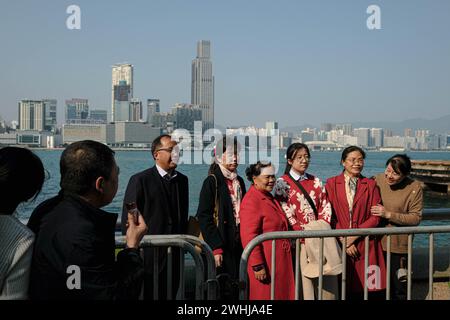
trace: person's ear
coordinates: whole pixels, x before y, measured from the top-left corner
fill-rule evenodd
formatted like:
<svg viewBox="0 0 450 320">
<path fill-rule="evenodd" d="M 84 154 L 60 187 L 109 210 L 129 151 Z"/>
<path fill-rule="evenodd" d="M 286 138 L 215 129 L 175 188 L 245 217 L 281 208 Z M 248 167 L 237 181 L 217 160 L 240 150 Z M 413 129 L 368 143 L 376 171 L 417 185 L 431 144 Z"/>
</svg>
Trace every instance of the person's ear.
<svg viewBox="0 0 450 320">
<path fill-rule="evenodd" d="M 288 158 L 287 162 L 291 167 L 293 164 L 293 160 L 289 159 Z"/>
<path fill-rule="evenodd" d="M 95 186 L 96 190 L 100 192 L 103 192 L 104 190 L 104 185 L 105 181 L 104 177 L 99 177 L 96 179 Z"/>
</svg>

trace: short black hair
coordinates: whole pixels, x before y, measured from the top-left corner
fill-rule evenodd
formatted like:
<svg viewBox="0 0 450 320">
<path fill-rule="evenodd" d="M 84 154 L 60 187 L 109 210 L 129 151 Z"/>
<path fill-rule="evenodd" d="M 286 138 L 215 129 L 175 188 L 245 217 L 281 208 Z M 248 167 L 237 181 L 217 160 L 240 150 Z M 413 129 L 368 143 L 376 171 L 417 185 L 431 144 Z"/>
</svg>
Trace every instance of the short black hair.
<svg viewBox="0 0 450 320">
<path fill-rule="evenodd" d="M 37 196 L 41 190 L 45 179 L 45 172 L 43 164 L 39 157 L 29 150 L 25 148 L 13 147 L 5 147 L 0 149 L 0 194 L 2 198 L 2 202 L 0 206 L 5 209 L 14 211 L 18 204 Z M 14 212 L 4 212 L 11 215 Z"/>
<path fill-rule="evenodd" d="M 411 161 L 409 157 L 405 154 L 396 154 L 387 160 L 386 165 L 387 167 L 390 163 L 395 172 L 404 176 L 408 176 L 410 174 L 411 170 Z"/>
<path fill-rule="evenodd" d="M 292 143 L 288 148 L 286 152 L 286 160 L 294 160 L 294 158 L 298 151 L 302 149 L 305 149 L 307 153 L 308 157 L 311 157 L 310 151 L 307 145 L 303 143 Z M 285 170 L 285 174 L 288 174 L 290 171 L 292 166 L 287 162 L 286 165 Z"/>
<path fill-rule="evenodd" d="M 362 153 L 361 154 L 364 160 L 366 158 L 366 154 L 364 150 L 361 148 L 357 146 L 349 146 L 343 150 L 341 158 L 341 162 L 344 162 L 346 159 L 349 153 L 356 151 L 360 153 Z"/>
<path fill-rule="evenodd" d="M 259 176 L 261 174 L 261 170 L 266 167 L 272 166 L 272 163 L 270 162 L 263 162 L 259 161 L 255 164 L 252 164 L 248 167 L 246 168 L 245 173 L 248 181 L 249 181 L 253 183 L 253 177 Z"/>
<path fill-rule="evenodd" d="M 162 134 L 153 140 L 151 147 L 151 152 L 154 159 L 154 155 L 156 151 L 156 150 L 162 146 L 161 140 L 166 137 L 170 139 L 171 139 L 171 136 L 167 134 Z"/>
<path fill-rule="evenodd" d="M 103 177 L 107 180 L 109 179 L 115 163 L 114 156 L 115 152 L 105 145 L 96 141 L 88 140 L 84 140 L 73 143 L 67 147 L 61 155 L 60 164 L 60 168 L 61 178 L 60 185 L 63 190 L 69 192 L 79 195 L 84 195 L 95 189 L 94 183 L 98 177 Z"/>
</svg>

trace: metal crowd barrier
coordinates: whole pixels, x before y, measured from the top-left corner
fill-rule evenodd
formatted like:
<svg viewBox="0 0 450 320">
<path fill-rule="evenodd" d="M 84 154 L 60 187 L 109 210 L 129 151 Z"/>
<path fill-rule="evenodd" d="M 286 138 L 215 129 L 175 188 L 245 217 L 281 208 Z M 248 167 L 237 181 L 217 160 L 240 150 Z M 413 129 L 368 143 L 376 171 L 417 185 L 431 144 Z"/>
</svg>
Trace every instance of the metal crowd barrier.
<svg viewBox="0 0 450 320">
<path fill-rule="evenodd" d="M 205 242 L 196 237 L 185 235 L 145 235 L 140 244 L 141 254 L 143 248 L 152 247 L 156 250 L 163 248 L 167 248 L 167 294 L 169 299 L 172 295 L 172 278 L 173 258 L 172 247 L 176 247 L 181 248 L 180 253 L 180 284 L 177 299 L 185 300 L 185 278 L 184 274 L 185 268 L 185 252 L 189 253 L 193 258 L 195 265 L 195 300 L 204 300 L 206 295 L 206 300 L 216 300 L 218 289 L 217 291 L 218 284 L 216 278 L 215 262 L 212 250 Z M 158 300 L 158 296 L 159 278 L 158 280 L 159 266 L 158 261 L 155 259 L 153 267 L 153 280 L 154 286 L 153 288 L 154 298 Z M 125 236 L 116 236 L 116 248 L 124 248 L 126 244 Z M 206 261 L 206 273 L 205 270 L 205 263 Z"/>
<path fill-rule="evenodd" d="M 450 233 L 450 225 L 443 226 L 427 226 L 383 228 L 349 229 L 318 231 L 294 231 L 272 232 L 262 234 L 253 239 L 245 248 L 241 257 L 240 268 L 240 299 L 245 300 L 248 296 L 247 266 L 249 257 L 254 248 L 266 241 L 272 241 L 271 278 L 271 299 L 274 299 L 275 277 L 276 270 L 275 265 L 275 260 L 276 252 L 275 241 L 279 239 L 296 239 L 295 286 L 295 299 L 299 299 L 299 279 L 300 269 L 299 265 L 300 239 L 305 238 L 320 238 L 319 259 L 318 299 L 322 300 L 323 274 L 323 252 L 324 238 L 331 237 L 335 237 L 364 236 L 365 246 L 364 258 L 365 262 L 364 301 L 368 299 L 368 272 L 369 236 L 380 236 L 387 235 L 386 284 L 386 299 L 389 300 L 390 292 L 391 235 L 408 234 L 407 273 L 407 300 L 411 300 L 411 287 L 412 281 L 411 277 L 412 263 L 412 234 L 429 234 L 429 299 L 433 300 L 433 276 L 434 234 L 439 233 Z M 346 300 L 346 250 L 342 250 L 342 278 L 341 299 Z M 346 237 L 343 244 L 344 249 L 346 246 Z M 447 214 L 450 210 L 446 209 Z"/>
</svg>

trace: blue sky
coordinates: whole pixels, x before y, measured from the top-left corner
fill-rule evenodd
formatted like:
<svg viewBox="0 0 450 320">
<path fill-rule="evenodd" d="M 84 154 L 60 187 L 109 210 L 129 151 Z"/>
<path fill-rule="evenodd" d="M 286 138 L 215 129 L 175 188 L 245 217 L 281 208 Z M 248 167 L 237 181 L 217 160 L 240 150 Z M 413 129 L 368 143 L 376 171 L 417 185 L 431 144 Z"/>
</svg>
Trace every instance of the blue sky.
<svg viewBox="0 0 450 320">
<path fill-rule="evenodd" d="M 58 121 L 62 121 L 64 114 L 64 100 L 71 98 L 88 98 L 92 109 L 111 109 L 111 64 L 127 61 L 135 66 L 134 95 L 144 101 L 148 98 L 160 98 L 163 112 L 176 102 L 190 102 L 191 60 L 196 56 L 196 41 L 203 39 L 211 41 L 215 92 L 216 123 L 226 126 L 251 124 L 261 126 L 268 120 L 278 120 L 281 127 L 308 123 L 395 120 L 423 117 L 428 119 L 450 114 L 450 0 L 381 1 L 377 0 L 320 1 L 210 0 L 87 1 L 59 1 L 55 0 L 25 1 L 1 1 L 0 10 L 0 89 L 0 115 L 7 120 L 17 119 L 17 104 L 20 99 L 37 99 L 48 97 L 58 99 Z M 81 7 L 81 30 L 67 30 L 66 25 L 66 9 L 71 3 Z M 366 9 L 373 3 L 381 8 L 381 30 L 368 30 Z"/>
</svg>

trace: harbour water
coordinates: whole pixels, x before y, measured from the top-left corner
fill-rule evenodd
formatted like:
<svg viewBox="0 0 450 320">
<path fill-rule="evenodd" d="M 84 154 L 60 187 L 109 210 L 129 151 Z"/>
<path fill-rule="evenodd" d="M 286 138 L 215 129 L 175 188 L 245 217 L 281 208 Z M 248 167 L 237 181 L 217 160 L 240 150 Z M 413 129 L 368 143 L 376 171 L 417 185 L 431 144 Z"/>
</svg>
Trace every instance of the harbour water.
<svg viewBox="0 0 450 320">
<path fill-rule="evenodd" d="M 129 179 L 133 174 L 153 166 L 154 162 L 149 151 L 116 151 L 116 161 L 120 168 L 119 185 L 117 194 L 113 202 L 104 209 L 110 212 L 117 213 L 121 212 L 123 196 Z M 35 153 L 41 158 L 48 173 L 43 189 L 35 201 L 21 205 L 18 209 L 18 218 L 27 220 L 33 209 L 42 201 L 56 195 L 59 190 L 59 161 L 62 150 L 36 150 Z M 324 181 L 328 178 L 341 172 L 340 160 L 341 152 L 312 152 L 312 158 L 308 172 L 317 176 Z M 195 215 L 197 208 L 199 195 L 203 180 L 207 175 L 209 164 L 181 164 L 177 169 L 189 177 L 189 200 L 190 214 Z M 395 153 L 387 152 L 368 152 L 365 163 L 363 174 L 368 177 L 384 171 L 385 161 Z M 426 193 L 425 198 L 425 208 L 437 208 L 450 207 L 450 196 Z M 450 152 L 409 152 L 410 159 L 429 159 L 450 160 Z M 249 164 L 248 158 L 255 159 L 257 154 L 250 154 L 255 151 L 247 151 L 244 158 L 245 162 L 238 167 L 239 174 L 245 179 L 245 169 Z M 277 176 L 281 176 L 286 165 L 285 150 L 280 150 Z M 246 181 L 247 188 L 250 182 Z M 432 222 L 435 224 L 440 222 Z"/>
</svg>

